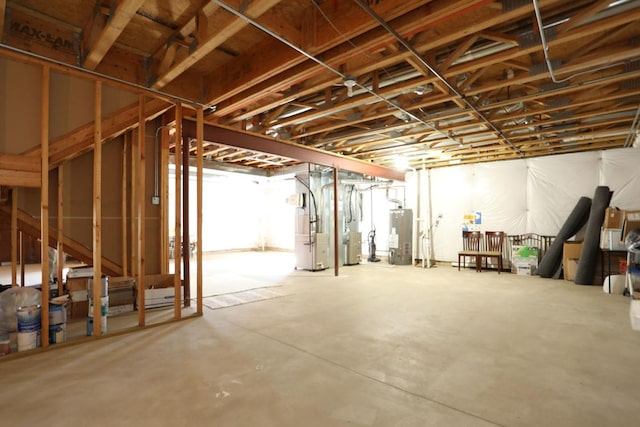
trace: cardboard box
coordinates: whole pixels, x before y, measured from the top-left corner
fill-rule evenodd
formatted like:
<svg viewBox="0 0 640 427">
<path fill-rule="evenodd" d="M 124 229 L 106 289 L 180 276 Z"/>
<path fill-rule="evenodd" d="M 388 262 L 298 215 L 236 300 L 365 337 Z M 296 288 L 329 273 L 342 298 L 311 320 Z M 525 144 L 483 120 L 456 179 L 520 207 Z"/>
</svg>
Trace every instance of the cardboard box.
<svg viewBox="0 0 640 427">
<path fill-rule="evenodd" d="M 169 306 L 173 305 L 175 300 L 174 281 L 174 274 L 168 274 L 164 275 L 160 274 L 150 275 L 145 276 L 145 291 L 144 295 L 145 301 L 145 309 Z M 181 285 L 180 292 L 180 298 L 183 299 L 183 288 Z"/>
<path fill-rule="evenodd" d="M 126 306 L 131 305 L 135 308 L 136 302 L 136 294 L 137 286 L 135 278 L 125 276 L 121 277 L 111 277 L 109 280 L 109 287 L 108 291 L 109 299 L 109 308 L 124 305 Z"/>
<path fill-rule="evenodd" d="M 69 277 L 68 275 L 66 283 L 66 288 L 69 293 L 73 291 L 88 291 L 88 277 Z"/>
<path fill-rule="evenodd" d="M 72 301 L 68 305 L 67 316 L 72 319 L 79 319 L 88 317 L 89 304 L 89 300 L 79 301 Z"/>
<path fill-rule="evenodd" d="M 573 280 L 575 276 L 577 269 L 577 264 L 582 250 L 583 242 L 581 241 L 566 241 L 563 246 L 563 256 L 564 276 L 565 280 Z"/>
<path fill-rule="evenodd" d="M 605 216 L 603 224 L 603 228 L 608 229 L 622 229 L 623 222 L 624 218 L 624 211 L 614 207 L 608 207 L 605 212 Z"/>
<path fill-rule="evenodd" d="M 622 235 L 622 229 L 602 229 L 600 239 L 600 248 L 606 250 L 613 251 L 626 250 L 625 244 L 621 241 Z"/>
<path fill-rule="evenodd" d="M 622 240 L 623 242 L 629 232 L 635 229 L 640 229 L 640 213 L 639 209 L 634 211 L 626 211 L 624 217 L 625 217 L 624 222 L 622 229 L 623 229 L 622 234 Z"/>
<path fill-rule="evenodd" d="M 565 280 L 572 281 L 573 281 L 576 275 L 578 267 L 578 259 L 574 259 L 570 258 L 571 259 L 567 259 L 564 265 L 564 276 Z"/>
</svg>

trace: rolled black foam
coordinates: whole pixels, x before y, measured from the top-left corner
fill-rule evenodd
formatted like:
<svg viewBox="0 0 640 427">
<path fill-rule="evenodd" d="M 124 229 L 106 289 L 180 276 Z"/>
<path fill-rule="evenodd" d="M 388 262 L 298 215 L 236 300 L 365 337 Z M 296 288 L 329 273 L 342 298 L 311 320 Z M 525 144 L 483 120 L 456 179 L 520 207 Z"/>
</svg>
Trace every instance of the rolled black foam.
<svg viewBox="0 0 640 427">
<path fill-rule="evenodd" d="M 556 276 L 558 271 L 561 267 L 564 241 L 575 235 L 587 222 L 591 205 L 591 199 L 587 197 L 581 197 L 561 228 L 555 239 L 547 250 L 539 265 L 537 272 L 541 277 L 550 278 Z"/>
<path fill-rule="evenodd" d="M 600 233 L 604 218 L 606 209 L 609 205 L 612 195 L 612 193 L 607 186 L 600 186 L 596 188 L 585 232 L 583 246 L 581 251 L 575 278 L 573 283 L 583 285 L 593 285 L 600 248 Z"/>
</svg>

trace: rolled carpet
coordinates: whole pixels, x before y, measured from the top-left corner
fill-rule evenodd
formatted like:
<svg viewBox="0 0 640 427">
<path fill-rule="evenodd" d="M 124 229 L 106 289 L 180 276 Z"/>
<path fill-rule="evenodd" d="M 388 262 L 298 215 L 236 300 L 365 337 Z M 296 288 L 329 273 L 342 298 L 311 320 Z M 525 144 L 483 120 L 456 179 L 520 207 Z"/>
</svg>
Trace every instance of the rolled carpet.
<svg viewBox="0 0 640 427">
<path fill-rule="evenodd" d="M 587 197 L 581 197 L 576 204 L 574 208 L 567 218 L 554 240 L 546 252 L 541 261 L 537 270 L 538 275 L 545 278 L 559 278 L 559 274 L 555 274 L 561 269 L 564 241 L 572 237 L 586 224 L 589 217 L 589 213 L 591 206 L 591 199 Z"/>
<path fill-rule="evenodd" d="M 574 281 L 575 284 L 586 285 L 591 285 L 596 284 L 595 277 L 597 263 L 600 252 L 600 233 L 604 218 L 606 209 L 611 201 L 612 193 L 607 186 L 600 186 L 596 188 L 593 200 L 586 229 L 582 248 Z"/>
</svg>

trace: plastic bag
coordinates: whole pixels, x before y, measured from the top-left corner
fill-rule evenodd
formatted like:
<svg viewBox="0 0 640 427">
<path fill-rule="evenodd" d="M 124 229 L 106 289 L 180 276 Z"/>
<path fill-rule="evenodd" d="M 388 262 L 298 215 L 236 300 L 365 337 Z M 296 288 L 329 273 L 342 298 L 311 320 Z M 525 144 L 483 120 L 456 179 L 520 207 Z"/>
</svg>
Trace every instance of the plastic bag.
<svg viewBox="0 0 640 427">
<path fill-rule="evenodd" d="M 17 311 L 18 307 L 26 307 L 41 304 L 41 291 L 32 287 L 13 287 L 1 293 L 0 294 L 0 336 L 17 330 Z"/>
</svg>

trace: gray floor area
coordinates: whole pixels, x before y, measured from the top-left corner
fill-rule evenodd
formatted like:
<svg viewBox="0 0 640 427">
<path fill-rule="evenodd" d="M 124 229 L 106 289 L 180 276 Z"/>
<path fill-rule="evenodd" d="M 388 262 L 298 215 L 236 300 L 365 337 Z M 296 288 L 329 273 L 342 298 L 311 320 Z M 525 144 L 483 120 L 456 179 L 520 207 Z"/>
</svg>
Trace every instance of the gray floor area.
<svg viewBox="0 0 640 427">
<path fill-rule="evenodd" d="M 274 297 L 216 309 L 205 307 L 204 317 L 79 344 L 24 357 L 0 361 L 0 418 L 6 426 L 128 426 L 132 425 L 183 426 L 631 426 L 640 425 L 640 377 L 635 373 L 640 356 L 640 333 L 630 330 L 628 298 L 604 294 L 600 287 L 578 286 L 568 282 L 487 271 L 461 271 L 444 265 L 429 269 L 380 263 L 341 268 L 341 277 L 333 277 L 333 271 L 311 272 L 291 270 L 289 275 L 264 275 L 240 253 L 227 258 L 245 269 L 237 273 L 238 282 L 245 281 L 247 288 L 262 282 L 280 293 Z M 205 295 L 216 293 L 216 267 L 209 268 Z M 220 273 L 225 290 L 233 288 L 234 272 Z M 281 256 L 286 264 L 291 254 L 271 255 L 271 264 Z"/>
</svg>

